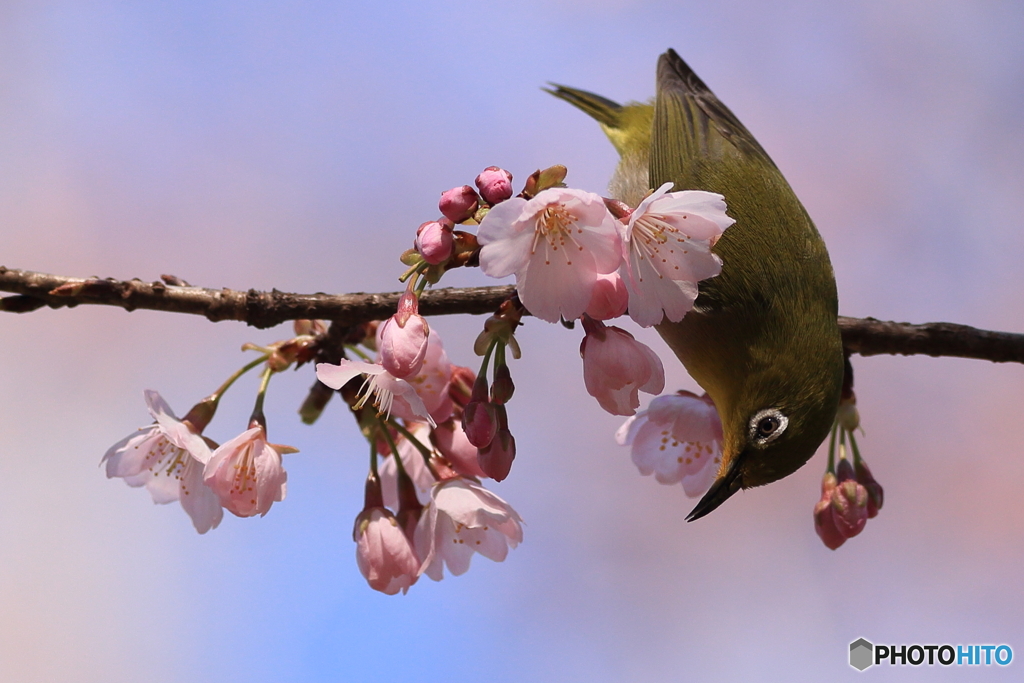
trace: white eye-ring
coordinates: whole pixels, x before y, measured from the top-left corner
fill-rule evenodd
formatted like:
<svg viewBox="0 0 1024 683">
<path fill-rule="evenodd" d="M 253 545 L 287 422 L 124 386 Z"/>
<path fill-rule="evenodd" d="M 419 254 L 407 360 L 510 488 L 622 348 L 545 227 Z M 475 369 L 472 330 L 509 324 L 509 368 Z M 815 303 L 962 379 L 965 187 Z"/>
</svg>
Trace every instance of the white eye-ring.
<svg viewBox="0 0 1024 683">
<path fill-rule="evenodd" d="M 779 410 L 774 408 L 760 410 L 751 418 L 748 427 L 749 441 L 755 445 L 764 446 L 779 438 L 788 427 L 788 418 Z"/>
</svg>

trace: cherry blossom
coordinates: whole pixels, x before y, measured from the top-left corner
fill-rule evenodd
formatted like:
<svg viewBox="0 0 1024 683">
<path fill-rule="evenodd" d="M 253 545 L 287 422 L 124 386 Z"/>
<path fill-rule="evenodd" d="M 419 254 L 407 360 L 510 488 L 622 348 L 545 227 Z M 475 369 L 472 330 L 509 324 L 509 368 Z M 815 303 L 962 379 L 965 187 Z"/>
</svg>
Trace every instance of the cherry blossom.
<svg viewBox="0 0 1024 683">
<path fill-rule="evenodd" d="M 598 274 L 591 300 L 586 309 L 586 314 L 596 320 L 608 320 L 621 316 L 627 312 L 629 300 L 629 294 L 620 272 L 605 274 Z"/>
<path fill-rule="evenodd" d="M 389 595 L 405 592 L 417 581 L 421 564 L 409 540 L 393 514 L 382 506 L 365 509 L 356 519 L 353 536 L 357 544 L 356 559 L 360 571 L 366 579 L 371 588 Z"/>
<path fill-rule="evenodd" d="M 614 219 L 607 210 L 600 195 L 577 190 L 551 187 L 529 200 L 518 197 L 507 200 L 493 207 L 482 220 L 477 237 L 481 245 L 480 266 L 485 274 L 498 278 L 515 274 L 518 293 L 523 304 L 534 316 L 552 322 L 580 318 L 590 302 L 598 275 L 614 272 L 622 262 L 621 246 Z"/>
<path fill-rule="evenodd" d="M 440 423 L 432 433 L 432 440 L 441 454 L 460 475 L 479 477 L 486 476 L 479 464 L 477 447 L 470 442 L 459 420 L 451 419 L 443 423 Z"/>
<path fill-rule="evenodd" d="M 426 412 L 433 424 L 443 422 L 451 416 L 454 404 L 449 394 L 449 386 L 452 375 L 452 365 L 449 360 L 440 337 L 432 328 L 427 339 L 427 345 L 423 363 L 417 374 L 406 379 L 422 403 Z M 412 402 L 407 399 L 405 403 L 396 402 L 392 413 L 397 417 L 408 420 L 420 419 L 425 416 L 413 409 Z"/>
<path fill-rule="evenodd" d="M 204 481 L 218 496 L 222 506 L 239 517 L 249 517 L 257 514 L 266 515 L 273 503 L 283 501 L 285 497 L 287 476 L 282 463 L 282 453 L 293 453 L 298 451 L 292 447 L 267 443 L 265 428 L 254 420 L 249 429 L 223 444 L 215 450 L 206 466 Z"/>
<path fill-rule="evenodd" d="M 473 553 L 477 552 L 491 560 L 499 562 L 504 560 L 510 547 L 515 548 L 522 540 L 522 518 L 504 500 L 471 480 L 459 477 L 436 483 L 431 493 L 431 503 L 424 509 L 415 533 L 415 547 L 422 561 L 421 571 L 435 581 L 442 580 L 444 565 L 454 575 L 460 575 L 468 570 Z"/>
<path fill-rule="evenodd" d="M 423 504 L 429 501 L 431 488 L 436 480 L 426 465 L 422 453 L 403 435 L 399 435 L 395 443 L 405 470 L 414 483 L 418 497 Z M 397 464 L 393 455 L 384 459 L 379 468 L 384 505 L 391 509 L 398 509 L 399 505 Z M 432 431 L 431 427 L 424 423 L 415 423 L 408 426 L 410 433 L 428 448 L 431 448 L 430 436 Z"/>
<path fill-rule="evenodd" d="M 660 396 L 652 400 L 648 407 L 627 420 L 615 434 L 618 444 L 631 446 L 632 460 L 643 476 L 654 474 L 657 481 L 664 484 L 681 483 L 687 496 L 698 497 L 708 490 L 715 479 L 721 460 L 722 426 L 716 410 L 709 397 L 682 391 L 676 394 Z"/>
<path fill-rule="evenodd" d="M 418 299 L 412 291 L 406 291 L 399 300 L 397 313 L 377 328 L 377 347 L 379 351 L 382 366 L 395 378 L 406 379 L 417 374 L 421 368 L 427 351 L 430 329 L 425 318 L 418 314 Z"/>
<path fill-rule="evenodd" d="M 194 527 L 201 534 L 217 527 L 223 518 L 223 511 L 216 494 L 203 483 L 204 466 L 211 456 L 210 448 L 196 430 L 196 426 L 176 418 L 168 405 L 156 391 L 146 390 L 145 396 L 146 403 L 155 423 L 143 428 L 111 447 L 103 457 L 108 478 L 120 477 L 131 487 L 145 486 L 155 503 L 164 504 L 178 500 L 191 519 Z"/>
<path fill-rule="evenodd" d="M 388 373 L 381 364 L 347 360 L 343 358 L 338 365 L 323 363 L 316 364 L 317 379 L 332 389 L 339 389 L 355 377 L 361 374 L 365 376 L 365 381 L 360 390 L 361 397 L 354 407 L 358 409 L 372 399 L 372 405 L 376 406 L 380 414 L 390 417 L 392 410 L 401 416 L 418 417 L 428 421 L 433 425 L 434 421 L 413 385 Z"/>
<path fill-rule="evenodd" d="M 664 388 L 664 369 L 658 356 L 647 346 L 635 340 L 631 334 L 617 327 L 607 327 L 602 323 L 584 316 L 583 325 L 587 333 L 579 349 L 583 360 L 584 378 L 587 391 L 597 399 L 603 409 L 615 415 L 633 415 L 639 405 L 638 391 L 654 394 L 660 393 Z"/>
<path fill-rule="evenodd" d="M 701 191 L 667 192 L 673 185 L 667 182 L 645 199 L 630 215 L 625 225 L 620 224 L 623 255 L 623 276 L 629 295 L 629 315 L 640 325 L 646 327 L 660 323 L 664 317 L 676 323 L 690 310 L 697 295 L 697 282 L 719 274 L 722 261 L 711 251 L 711 247 L 724 230 L 736 221 L 725 214 L 726 206 L 722 195 Z"/>
</svg>

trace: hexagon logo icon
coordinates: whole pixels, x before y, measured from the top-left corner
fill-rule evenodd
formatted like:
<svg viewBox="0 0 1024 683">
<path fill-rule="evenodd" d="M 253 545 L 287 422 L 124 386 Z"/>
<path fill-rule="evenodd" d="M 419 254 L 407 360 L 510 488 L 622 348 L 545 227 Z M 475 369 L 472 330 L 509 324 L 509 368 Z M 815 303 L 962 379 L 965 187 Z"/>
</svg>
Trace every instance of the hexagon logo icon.
<svg viewBox="0 0 1024 683">
<path fill-rule="evenodd" d="M 873 665 L 873 644 L 864 638 L 860 638 L 850 644 L 849 664 L 858 670 L 863 671 Z"/>
</svg>

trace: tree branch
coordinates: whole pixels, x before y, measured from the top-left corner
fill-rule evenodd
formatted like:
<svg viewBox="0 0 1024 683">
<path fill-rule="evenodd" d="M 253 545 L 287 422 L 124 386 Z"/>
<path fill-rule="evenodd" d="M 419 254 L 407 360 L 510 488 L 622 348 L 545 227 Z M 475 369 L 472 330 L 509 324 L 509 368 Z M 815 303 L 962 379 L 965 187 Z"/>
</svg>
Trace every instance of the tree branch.
<svg viewBox="0 0 1024 683">
<path fill-rule="evenodd" d="M 128 311 L 143 309 L 202 315 L 212 321 L 235 320 L 259 328 L 267 328 L 295 319 L 330 319 L 340 328 L 386 318 L 394 313 L 401 293 L 299 294 L 276 291 L 210 289 L 190 286 L 171 276 L 162 276 L 163 280 L 148 283 L 135 279 L 127 281 L 95 278 L 74 278 L 0 267 L 0 290 L 16 295 L 0 298 L 0 311 L 25 313 L 47 306 L 52 308 L 71 307 L 84 304 L 118 306 Z M 1024 363 L 1024 334 L 989 331 L 952 323 L 909 324 L 839 316 L 839 324 L 847 351 L 866 356 L 884 354 L 947 356 L 1006 362 Z M 515 291 L 513 286 L 443 288 L 424 292 L 418 305 L 421 315 L 490 314 Z"/>
</svg>

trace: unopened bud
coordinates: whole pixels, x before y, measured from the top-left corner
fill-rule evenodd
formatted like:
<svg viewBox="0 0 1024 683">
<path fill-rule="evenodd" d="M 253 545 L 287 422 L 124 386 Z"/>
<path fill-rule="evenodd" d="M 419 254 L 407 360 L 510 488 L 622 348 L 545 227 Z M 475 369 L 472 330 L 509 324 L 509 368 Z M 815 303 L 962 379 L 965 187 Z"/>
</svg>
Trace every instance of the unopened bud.
<svg viewBox="0 0 1024 683">
<path fill-rule="evenodd" d="M 490 394 L 492 403 L 503 404 L 509 401 L 513 395 L 515 387 L 507 364 L 502 364 L 495 368 Z"/>
<path fill-rule="evenodd" d="M 479 205 L 479 197 L 474 189 L 468 185 L 448 190 L 442 193 L 439 203 L 439 208 L 442 214 L 454 223 L 462 223 L 474 215 Z"/>
<path fill-rule="evenodd" d="M 489 166 L 474 180 L 483 199 L 490 204 L 494 205 L 511 197 L 513 193 L 512 182 L 512 174 L 505 170 L 495 166 Z"/>
<path fill-rule="evenodd" d="M 429 327 L 425 319 L 419 315 L 416 294 L 407 290 L 400 299 L 397 313 L 382 324 L 378 331 L 378 346 L 383 367 L 394 377 L 405 378 L 416 375 L 422 366 L 427 350 L 427 340 L 429 333 Z"/>
<path fill-rule="evenodd" d="M 884 499 L 884 492 L 882 487 L 874 478 L 866 464 L 863 460 L 859 460 L 855 467 L 856 479 L 866 490 L 868 494 L 867 513 L 869 518 L 874 518 L 883 505 Z"/>
<path fill-rule="evenodd" d="M 502 481 L 508 476 L 516 453 L 515 440 L 508 428 L 502 428 L 497 432 L 489 445 L 479 450 L 478 461 L 481 470 L 489 477 L 497 481 Z"/>
<path fill-rule="evenodd" d="M 490 444 L 498 428 L 497 412 L 495 406 L 485 400 L 472 400 L 465 406 L 462 417 L 463 428 L 469 441 L 478 448 L 483 448 Z M 486 389 L 486 382 L 483 383 Z"/>
<path fill-rule="evenodd" d="M 476 376 L 472 369 L 466 367 L 453 365 L 449 389 L 449 396 L 456 405 L 463 407 L 471 400 L 472 389 L 476 379 Z"/>
<path fill-rule="evenodd" d="M 418 228 L 415 243 L 415 248 L 427 263 L 434 265 L 440 264 L 449 258 L 453 253 L 454 241 L 451 224 L 446 217 L 439 220 L 424 223 Z"/>
</svg>

